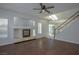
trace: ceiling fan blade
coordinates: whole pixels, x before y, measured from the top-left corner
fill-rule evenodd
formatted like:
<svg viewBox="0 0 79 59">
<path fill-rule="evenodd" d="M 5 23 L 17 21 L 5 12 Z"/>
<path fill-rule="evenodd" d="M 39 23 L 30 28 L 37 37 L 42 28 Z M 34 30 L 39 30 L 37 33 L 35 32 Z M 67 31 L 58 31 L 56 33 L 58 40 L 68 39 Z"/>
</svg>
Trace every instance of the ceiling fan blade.
<svg viewBox="0 0 79 59">
<path fill-rule="evenodd" d="M 50 9 L 55 7 L 53 6 L 49 6 L 51 7 L 46 7 L 46 9 Z"/>
<path fill-rule="evenodd" d="M 51 12 L 46 9 L 45 10 L 45 11 L 49 13 Z"/>
<path fill-rule="evenodd" d="M 33 8 L 33 10 L 41 10 L 41 8 Z"/>
</svg>

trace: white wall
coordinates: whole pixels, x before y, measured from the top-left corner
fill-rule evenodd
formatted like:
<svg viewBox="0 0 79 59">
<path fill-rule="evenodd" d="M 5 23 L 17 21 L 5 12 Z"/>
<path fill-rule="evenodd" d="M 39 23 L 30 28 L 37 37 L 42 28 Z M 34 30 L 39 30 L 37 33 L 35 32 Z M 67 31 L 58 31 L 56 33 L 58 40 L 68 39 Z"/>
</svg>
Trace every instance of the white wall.
<svg viewBox="0 0 79 59">
<path fill-rule="evenodd" d="M 16 19 L 14 23 L 14 26 L 23 27 L 30 27 L 31 26 L 32 28 L 32 23 L 30 19 L 23 18 L 19 17 L 16 16 Z"/>
<path fill-rule="evenodd" d="M 59 40 L 65 41 L 73 43 L 79 44 L 79 18 L 76 18 L 78 19 L 74 19 L 76 20 L 72 22 L 74 23 L 72 23 L 68 26 L 66 27 L 68 28 L 66 28 L 61 32 L 56 35 L 56 39 Z"/>
<path fill-rule="evenodd" d="M 7 35 L 8 33 L 8 38 L 5 39 L 5 38 L 0 39 L 0 45 L 5 45 L 17 42 L 19 40 L 15 39 L 14 38 L 14 34 L 15 36 L 14 31 L 14 27 L 17 27 L 17 26 L 20 27 L 28 27 L 32 29 L 30 30 L 35 29 L 36 30 L 36 34 L 35 38 L 46 37 L 48 33 L 48 25 L 47 21 L 42 20 L 38 19 L 34 18 L 36 19 L 28 18 L 24 18 L 22 17 L 24 16 L 20 17 L 21 15 L 18 14 L 10 11 L 9 13 L 9 11 L 0 9 L 0 17 L 4 17 L 4 18 L 8 19 L 9 24 L 8 25 L 8 31 Z M 37 23 L 40 22 L 41 22 L 43 26 L 42 27 L 42 34 L 39 34 L 38 31 Z M 18 19 L 16 22 L 15 26 L 14 25 L 13 21 L 14 22 L 13 20 L 14 16 L 19 18 Z M 32 24 L 32 21 L 35 21 L 36 23 L 35 28 Z M 32 30 L 31 32 L 31 37 L 32 35 Z M 27 17 L 27 16 L 26 15 L 26 17 Z M 20 38 L 20 40 L 21 40 L 21 39 Z"/>
</svg>

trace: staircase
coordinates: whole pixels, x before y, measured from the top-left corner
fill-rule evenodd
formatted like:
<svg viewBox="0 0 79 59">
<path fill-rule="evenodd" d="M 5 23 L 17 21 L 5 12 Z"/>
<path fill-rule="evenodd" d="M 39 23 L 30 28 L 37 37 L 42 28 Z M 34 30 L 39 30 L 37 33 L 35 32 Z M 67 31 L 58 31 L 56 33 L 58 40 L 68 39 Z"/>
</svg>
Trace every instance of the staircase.
<svg viewBox="0 0 79 59">
<path fill-rule="evenodd" d="M 56 36 L 56 34 L 58 34 L 63 31 L 63 30 L 67 28 L 67 26 L 71 26 L 69 25 L 73 24 L 73 22 L 77 21 L 76 17 L 77 19 L 79 16 L 79 11 L 78 11 L 75 13 L 70 17 L 58 26 L 55 26 L 54 29 L 54 40 Z"/>
</svg>

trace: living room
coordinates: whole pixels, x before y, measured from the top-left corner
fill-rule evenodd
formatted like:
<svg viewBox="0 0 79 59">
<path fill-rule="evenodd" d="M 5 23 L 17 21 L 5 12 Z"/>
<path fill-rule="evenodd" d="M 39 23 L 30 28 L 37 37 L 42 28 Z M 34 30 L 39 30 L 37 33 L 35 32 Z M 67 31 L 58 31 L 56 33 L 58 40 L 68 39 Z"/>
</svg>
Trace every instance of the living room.
<svg viewBox="0 0 79 59">
<path fill-rule="evenodd" d="M 31 43 L 35 41 L 37 43 L 32 43 L 35 45 L 28 48 L 30 49 L 26 48 L 24 49 L 29 49 L 27 50 L 34 48 L 35 50 L 34 46 L 38 46 L 40 47 L 35 49 L 39 50 L 41 48 L 43 49 L 44 48 L 45 50 L 45 47 L 42 47 L 41 44 L 46 46 L 45 44 L 47 43 L 46 51 L 47 51 L 48 46 L 49 47 L 52 49 L 48 49 L 49 51 L 48 53 L 44 50 L 44 54 L 47 53 L 45 54 L 52 54 L 54 53 L 50 53 L 50 50 L 55 48 L 51 48 L 53 45 L 51 47 L 51 44 L 53 44 L 54 40 L 59 40 L 54 42 L 59 42 L 60 42 L 60 45 L 57 43 L 56 43 L 57 45 L 56 44 L 57 49 L 59 49 L 61 48 L 58 48 L 58 44 L 60 47 L 62 46 L 62 49 L 61 49 L 63 52 L 63 49 L 68 48 L 69 48 L 71 45 L 73 49 L 74 47 L 74 52 L 77 49 L 78 50 L 77 46 L 79 43 L 79 35 L 78 37 L 79 31 L 78 33 L 79 28 L 78 24 L 79 24 L 78 18 L 79 12 L 79 4 L 77 3 L 71 3 L 73 4 L 65 3 L 67 4 L 61 3 L 42 3 L 42 4 L 43 8 L 45 4 L 46 7 L 50 6 L 54 6 L 53 8 L 48 10 L 49 9 L 45 10 L 44 9 L 42 10 L 33 10 L 33 8 L 40 8 L 41 4 L 41 3 L 12 3 L 14 4 L 10 3 L 11 4 L 7 3 L 2 3 L 4 4 L 0 4 L 0 28 L 1 26 L 0 35 L 0 42 L 1 54 L 9 54 L 8 50 L 5 52 L 3 51 L 7 49 L 5 48 L 1 48 L 3 47 L 14 44 L 19 44 L 20 42 L 31 41 Z M 60 25 L 66 21 L 66 20 L 70 20 L 65 24 L 69 24 L 63 28 L 62 28 L 63 26 L 60 27 Z M 67 42 L 69 45 L 69 47 L 66 43 L 67 48 L 61 45 L 61 42 Z M 74 53 L 71 53 L 72 51 L 70 53 L 61 53 L 61 52 L 57 54 L 74 54 Z M 71 22 L 70 18 L 71 19 L 77 19 Z M 27 45 L 29 43 L 27 42 L 25 43 L 27 44 L 23 43 L 23 44 Z M 79 51 L 75 52 L 75 54 L 78 54 L 79 54 L 78 52 Z M 18 54 L 20 53 L 9 53 L 12 54 Z M 54 29 L 58 28 L 57 29 L 59 30 L 54 31 Z M 34 54 L 43 54 L 43 53 L 37 53 Z M 28 53 L 22 53 L 25 54 L 30 54 Z M 43 38 L 44 40 L 42 43 Z M 50 12 L 50 13 L 48 12 L 49 10 Z M 17 46 L 19 47 L 21 45 Z M 20 48 L 16 49 L 18 50 Z M 13 50 L 9 51 L 11 52 Z M 41 50 L 40 50 L 41 52 L 43 51 Z M 71 44 L 68 43 L 73 43 Z M 32 49 L 31 51 L 33 52 Z"/>
</svg>

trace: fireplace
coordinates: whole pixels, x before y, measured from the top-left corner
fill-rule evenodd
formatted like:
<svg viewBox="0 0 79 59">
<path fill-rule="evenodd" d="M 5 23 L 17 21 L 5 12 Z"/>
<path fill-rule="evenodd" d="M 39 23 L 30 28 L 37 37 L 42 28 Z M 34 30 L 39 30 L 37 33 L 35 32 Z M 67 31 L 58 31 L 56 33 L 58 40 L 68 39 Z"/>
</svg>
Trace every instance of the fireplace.
<svg viewBox="0 0 79 59">
<path fill-rule="evenodd" d="M 30 29 L 23 29 L 23 38 L 26 37 L 30 37 Z"/>
</svg>

